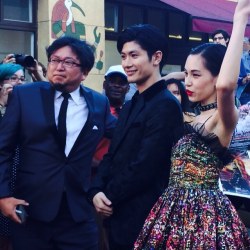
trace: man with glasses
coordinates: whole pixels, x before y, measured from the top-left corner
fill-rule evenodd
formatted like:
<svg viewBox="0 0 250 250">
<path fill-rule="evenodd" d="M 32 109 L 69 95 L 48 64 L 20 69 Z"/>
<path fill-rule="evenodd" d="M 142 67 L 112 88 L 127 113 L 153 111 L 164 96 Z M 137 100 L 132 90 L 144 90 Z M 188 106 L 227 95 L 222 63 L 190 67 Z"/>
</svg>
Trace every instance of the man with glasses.
<svg viewBox="0 0 250 250">
<path fill-rule="evenodd" d="M 111 115 L 108 101 L 106 97 L 81 85 L 94 65 L 94 55 L 92 49 L 86 42 L 70 37 L 65 36 L 56 40 L 46 49 L 48 60 L 48 66 L 47 77 L 49 82 L 38 82 L 15 87 L 11 96 L 5 116 L 0 125 L 0 209 L 2 213 L 13 221 L 11 229 L 13 234 L 12 241 L 14 250 L 28 250 L 51 249 L 71 250 L 98 249 L 98 237 L 97 228 L 94 218 L 93 208 L 88 201 L 86 194 L 89 187 L 91 172 L 91 161 L 97 145 L 102 137 L 111 135 L 116 119 Z M 16 182 L 16 189 L 13 196 L 10 192 L 8 171 L 10 167 L 11 157 L 17 144 L 20 149 L 20 165 Z M 22 207 L 15 212 L 16 207 L 22 204 L 28 216 L 25 223 L 21 223 L 25 218 L 17 216 L 23 214 Z"/>
<path fill-rule="evenodd" d="M 226 31 L 219 29 L 220 30 L 215 30 L 212 34 L 211 36 L 213 40 L 214 43 L 221 44 L 227 47 L 228 43 L 229 43 L 230 37 L 228 33 Z"/>
<path fill-rule="evenodd" d="M 245 104 L 246 101 L 245 100 L 242 96 L 243 92 L 245 91 L 247 79 L 247 72 L 245 68 L 243 60 L 241 58 L 240 67 L 240 73 L 238 79 L 238 86 L 236 90 L 236 102 L 240 102 L 241 103 L 236 105 Z M 229 42 L 230 38 L 229 34 L 224 30 L 218 29 L 219 30 L 215 30 L 211 35 L 212 38 L 214 43 L 220 44 L 227 47 Z M 247 99 L 249 98 L 248 96 Z"/>
</svg>

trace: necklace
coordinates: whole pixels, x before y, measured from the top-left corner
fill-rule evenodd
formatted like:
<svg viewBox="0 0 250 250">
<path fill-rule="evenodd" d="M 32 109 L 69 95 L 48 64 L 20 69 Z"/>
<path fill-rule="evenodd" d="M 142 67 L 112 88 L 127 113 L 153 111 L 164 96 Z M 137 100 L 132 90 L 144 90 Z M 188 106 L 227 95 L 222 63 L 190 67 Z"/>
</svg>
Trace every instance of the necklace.
<svg viewBox="0 0 250 250">
<path fill-rule="evenodd" d="M 217 107 L 217 102 L 213 102 L 215 103 L 211 103 L 203 106 L 200 104 L 199 103 L 197 107 L 200 112 L 207 111 L 207 110 L 216 109 Z"/>
</svg>

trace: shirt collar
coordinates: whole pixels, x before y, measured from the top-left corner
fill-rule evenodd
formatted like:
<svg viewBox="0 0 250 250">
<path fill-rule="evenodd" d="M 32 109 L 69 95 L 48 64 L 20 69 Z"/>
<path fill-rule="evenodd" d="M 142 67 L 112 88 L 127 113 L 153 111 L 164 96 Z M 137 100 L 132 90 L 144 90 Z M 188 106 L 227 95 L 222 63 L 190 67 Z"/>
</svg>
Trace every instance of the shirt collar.
<svg viewBox="0 0 250 250">
<path fill-rule="evenodd" d="M 80 85 L 77 89 L 72 92 L 70 92 L 70 95 L 73 101 L 78 105 L 82 103 L 81 99 L 80 96 L 81 98 L 80 91 Z M 57 99 L 61 97 L 62 93 L 62 92 L 56 90 L 55 95 L 55 99 Z"/>
</svg>

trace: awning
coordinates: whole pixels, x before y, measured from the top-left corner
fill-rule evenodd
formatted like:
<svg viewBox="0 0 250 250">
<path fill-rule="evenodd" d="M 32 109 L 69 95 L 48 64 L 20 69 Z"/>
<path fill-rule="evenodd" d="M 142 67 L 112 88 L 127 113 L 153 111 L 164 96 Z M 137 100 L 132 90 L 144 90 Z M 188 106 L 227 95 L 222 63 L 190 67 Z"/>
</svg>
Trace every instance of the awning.
<svg viewBox="0 0 250 250">
<path fill-rule="evenodd" d="M 236 6 L 236 0 L 229 1 L 231 0 L 159 0 L 165 3 L 185 12 L 191 15 L 192 21 L 192 27 L 194 31 L 198 31 L 202 32 L 211 33 L 217 29 L 222 29 L 226 30 L 231 35 L 232 28 L 232 24 L 234 11 Z M 250 22 L 246 29 L 245 35 L 250 37 Z"/>
</svg>

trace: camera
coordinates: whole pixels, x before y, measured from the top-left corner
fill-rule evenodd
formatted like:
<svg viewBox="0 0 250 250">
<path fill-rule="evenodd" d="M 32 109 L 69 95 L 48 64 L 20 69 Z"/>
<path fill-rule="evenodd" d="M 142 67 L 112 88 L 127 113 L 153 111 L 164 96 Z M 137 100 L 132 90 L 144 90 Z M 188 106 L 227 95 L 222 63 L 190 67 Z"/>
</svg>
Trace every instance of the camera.
<svg viewBox="0 0 250 250">
<path fill-rule="evenodd" d="M 16 59 L 16 64 L 18 64 L 24 67 L 30 67 L 35 66 L 35 61 L 33 57 L 29 55 L 19 54 L 14 54 L 14 58 Z"/>
</svg>

